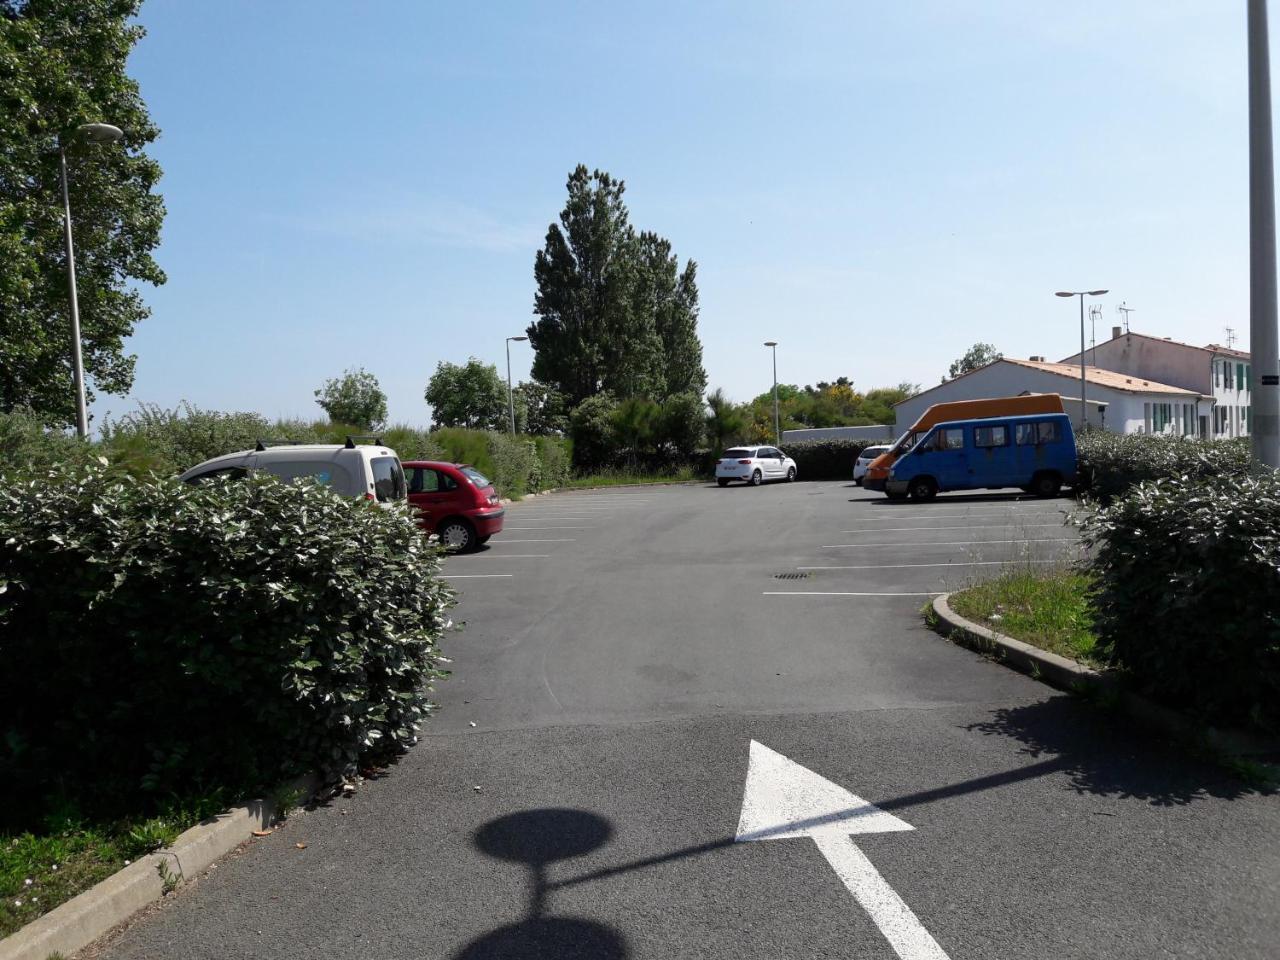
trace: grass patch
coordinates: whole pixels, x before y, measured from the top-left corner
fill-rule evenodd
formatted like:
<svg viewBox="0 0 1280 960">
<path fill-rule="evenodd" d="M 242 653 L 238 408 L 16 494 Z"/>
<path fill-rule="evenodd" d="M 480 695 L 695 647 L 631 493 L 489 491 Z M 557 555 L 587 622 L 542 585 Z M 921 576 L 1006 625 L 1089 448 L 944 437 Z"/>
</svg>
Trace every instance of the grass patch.
<svg viewBox="0 0 1280 960">
<path fill-rule="evenodd" d="M 562 485 L 562 489 L 576 489 L 639 484 L 691 482 L 708 479 L 690 467 L 684 467 L 669 472 L 655 473 L 636 470 L 612 469 L 572 477 Z"/>
<path fill-rule="evenodd" d="M 52 812 L 40 827 L 17 833 L 0 833 L 0 938 L 6 937 L 142 856 L 172 844 L 183 831 L 222 811 L 228 804 L 220 790 L 190 801 L 169 801 L 156 816 L 119 819 L 98 823 L 85 819 L 77 810 L 69 808 Z"/>
<path fill-rule="evenodd" d="M 1087 600 L 1087 592 L 1091 583 L 1089 576 L 1069 568 L 1049 570 L 1011 570 L 992 580 L 980 583 L 951 595 L 947 602 L 960 615 L 1016 639 L 1062 656 L 1096 666 L 1093 656 L 1096 639 L 1093 629 L 1093 615 Z"/>
</svg>

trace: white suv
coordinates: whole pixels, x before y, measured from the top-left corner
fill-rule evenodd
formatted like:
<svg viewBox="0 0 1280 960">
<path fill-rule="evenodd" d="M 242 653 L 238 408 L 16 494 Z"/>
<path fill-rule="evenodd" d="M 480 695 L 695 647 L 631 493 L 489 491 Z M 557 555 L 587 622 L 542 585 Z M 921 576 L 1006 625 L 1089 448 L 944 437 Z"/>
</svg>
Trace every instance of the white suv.
<svg viewBox="0 0 1280 960">
<path fill-rule="evenodd" d="M 311 479 L 345 496 L 366 498 L 388 507 L 406 498 L 406 484 L 402 466 L 394 450 L 383 446 L 377 437 L 374 445 L 357 445 L 354 440 L 366 438 L 349 437 L 345 445 L 278 443 L 259 441 L 255 450 L 237 452 L 208 460 L 184 472 L 179 479 L 192 483 L 200 483 L 218 476 L 243 477 L 254 471 L 268 473 L 285 480 Z"/>
<path fill-rule="evenodd" d="M 742 480 L 751 485 L 758 485 L 767 480 L 795 481 L 797 474 L 797 463 L 777 448 L 768 446 L 731 448 L 725 451 L 716 466 L 716 479 L 720 487 L 727 486 L 731 480 Z"/>
</svg>

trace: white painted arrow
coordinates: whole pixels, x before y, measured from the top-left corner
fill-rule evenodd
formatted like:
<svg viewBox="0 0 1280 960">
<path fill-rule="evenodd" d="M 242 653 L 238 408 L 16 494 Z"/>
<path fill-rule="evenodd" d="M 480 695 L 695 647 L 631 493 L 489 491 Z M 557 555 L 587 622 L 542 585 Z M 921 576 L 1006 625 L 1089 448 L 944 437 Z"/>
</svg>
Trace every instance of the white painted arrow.
<svg viewBox="0 0 1280 960">
<path fill-rule="evenodd" d="M 742 842 L 810 836 L 858 903 L 865 909 L 902 960 L 949 960 L 944 951 L 851 839 L 852 834 L 914 830 L 909 824 L 756 741 L 751 741 L 742 810 L 734 841 Z"/>
</svg>

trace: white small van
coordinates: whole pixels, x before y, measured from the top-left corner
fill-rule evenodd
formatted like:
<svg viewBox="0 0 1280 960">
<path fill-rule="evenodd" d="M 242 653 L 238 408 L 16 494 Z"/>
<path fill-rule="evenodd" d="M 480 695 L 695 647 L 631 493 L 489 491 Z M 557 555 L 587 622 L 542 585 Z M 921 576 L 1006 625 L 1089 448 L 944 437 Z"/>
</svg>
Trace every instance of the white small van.
<svg viewBox="0 0 1280 960">
<path fill-rule="evenodd" d="M 356 444 L 361 437 L 348 437 L 345 444 L 307 444 L 260 440 L 255 449 L 224 455 L 204 462 L 180 474 L 181 481 L 198 484 L 219 476 L 244 477 L 255 471 L 268 473 L 284 480 L 309 479 L 329 487 L 343 496 L 362 497 L 388 506 L 406 499 L 406 483 L 401 463 L 395 451 L 382 445 L 378 437 L 372 445 Z"/>
</svg>

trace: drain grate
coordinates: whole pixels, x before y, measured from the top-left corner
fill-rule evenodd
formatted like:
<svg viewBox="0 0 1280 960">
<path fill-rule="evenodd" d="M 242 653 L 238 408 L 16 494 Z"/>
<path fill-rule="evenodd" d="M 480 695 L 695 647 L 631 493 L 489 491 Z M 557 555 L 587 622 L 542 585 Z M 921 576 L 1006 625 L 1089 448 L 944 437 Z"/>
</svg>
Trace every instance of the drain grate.
<svg viewBox="0 0 1280 960">
<path fill-rule="evenodd" d="M 784 580 L 798 580 L 807 579 L 812 575 L 808 572 L 785 572 L 773 575 L 775 579 Z"/>
</svg>

